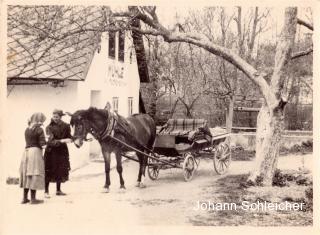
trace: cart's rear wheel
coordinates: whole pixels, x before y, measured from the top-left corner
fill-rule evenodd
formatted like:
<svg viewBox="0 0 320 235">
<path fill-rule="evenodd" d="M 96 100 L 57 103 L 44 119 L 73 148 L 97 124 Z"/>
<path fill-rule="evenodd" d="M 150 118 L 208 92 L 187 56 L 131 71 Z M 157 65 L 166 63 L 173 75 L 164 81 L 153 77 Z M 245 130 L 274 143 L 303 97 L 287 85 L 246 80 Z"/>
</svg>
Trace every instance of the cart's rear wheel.
<svg viewBox="0 0 320 235">
<path fill-rule="evenodd" d="M 215 149 L 215 154 L 213 159 L 214 167 L 215 171 L 219 174 L 221 175 L 226 173 L 229 167 L 231 160 L 231 152 L 229 146 L 226 142 L 221 142 Z"/>
<path fill-rule="evenodd" d="M 149 178 L 152 180 L 156 180 L 158 178 L 159 174 L 160 168 L 157 161 L 151 158 L 148 158 L 148 167 L 147 169 Z"/>
<path fill-rule="evenodd" d="M 185 181 L 190 181 L 192 178 L 196 169 L 196 164 L 195 159 L 192 154 L 189 153 L 185 155 L 185 158 L 183 164 L 183 172 Z"/>
</svg>

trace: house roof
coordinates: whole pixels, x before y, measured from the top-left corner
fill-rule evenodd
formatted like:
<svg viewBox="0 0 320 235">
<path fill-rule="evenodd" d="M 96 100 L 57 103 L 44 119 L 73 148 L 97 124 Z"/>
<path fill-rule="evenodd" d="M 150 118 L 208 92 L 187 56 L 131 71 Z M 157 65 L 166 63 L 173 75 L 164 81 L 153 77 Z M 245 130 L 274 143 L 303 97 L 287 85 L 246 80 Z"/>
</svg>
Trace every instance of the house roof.
<svg viewBox="0 0 320 235">
<path fill-rule="evenodd" d="M 37 81 L 50 80 L 84 80 L 95 50 L 100 40 L 100 34 L 92 31 L 82 31 L 83 28 L 90 28 L 97 27 L 103 20 L 102 12 L 95 7 L 83 7 L 79 6 L 55 8 L 52 11 L 52 6 L 39 6 L 35 7 L 23 6 L 8 6 L 8 12 L 7 73 L 8 84 L 23 80 L 33 80 Z"/>
<path fill-rule="evenodd" d="M 72 6 L 68 7 L 64 6 L 59 7 L 55 6 L 9 6 L 8 11 L 7 74 L 8 84 L 29 84 L 33 82 L 37 83 L 50 80 L 73 80 L 80 81 L 85 79 L 96 48 L 99 44 L 101 37 L 101 33 L 89 29 L 97 29 L 102 24 L 105 18 L 101 7 L 93 6 Z M 135 48 L 140 79 L 141 82 L 149 82 L 149 77 L 142 36 L 133 33 L 133 43 Z"/>
</svg>

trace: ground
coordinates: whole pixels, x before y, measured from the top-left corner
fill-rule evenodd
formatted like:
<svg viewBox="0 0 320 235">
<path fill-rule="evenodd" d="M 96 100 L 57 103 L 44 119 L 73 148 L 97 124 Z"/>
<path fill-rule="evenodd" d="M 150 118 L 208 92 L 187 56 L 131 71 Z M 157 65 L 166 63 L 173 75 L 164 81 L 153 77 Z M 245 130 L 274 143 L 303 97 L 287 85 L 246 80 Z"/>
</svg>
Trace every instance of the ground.
<svg viewBox="0 0 320 235">
<path fill-rule="evenodd" d="M 203 211 L 194 209 L 198 201 L 224 202 L 242 199 L 252 200 L 252 189 L 239 189 L 239 184 L 243 176 L 248 173 L 251 168 L 252 161 L 233 161 L 227 174 L 222 176 L 215 174 L 211 160 L 203 160 L 192 181 L 184 182 L 181 169 L 161 171 L 158 180 L 154 181 L 146 178 L 147 188 L 141 189 L 134 186 L 137 178 L 138 166 L 135 162 L 129 161 L 124 162 L 124 177 L 127 188 L 125 192 L 119 191 L 119 178 L 115 168 L 111 172 L 111 192 L 107 194 L 103 189 L 104 179 L 103 164 L 99 162 L 93 162 L 81 169 L 72 172 L 70 180 L 61 187 L 68 195 L 63 197 L 55 196 L 55 186 L 51 184 L 51 199 L 45 199 L 45 203 L 41 205 L 21 205 L 22 190 L 16 185 L 4 185 L 6 202 L 2 210 L 3 216 L 0 234 L 36 234 L 43 234 L 49 231 L 55 234 L 70 232 L 77 232 L 84 233 L 109 227 L 128 228 L 134 225 L 247 225 L 257 226 L 284 225 L 312 225 L 312 212 L 280 212 L 265 213 L 225 211 Z M 312 154 L 280 157 L 278 167 L 283 170 L 297 170 L 302 167 L 311 169 L 312 163 Z M 274 193 L 293 195 L 293 191 L 299 198 L 304 196 L 305 186 L 297 186 L 288 188 L 273 187 Z M 268 197 L 267 190 L 257 189 L 261 191 L 259 197 Z M 37 194 L 39 198 L 43 198 L 43 190 Z"/>
</svg>

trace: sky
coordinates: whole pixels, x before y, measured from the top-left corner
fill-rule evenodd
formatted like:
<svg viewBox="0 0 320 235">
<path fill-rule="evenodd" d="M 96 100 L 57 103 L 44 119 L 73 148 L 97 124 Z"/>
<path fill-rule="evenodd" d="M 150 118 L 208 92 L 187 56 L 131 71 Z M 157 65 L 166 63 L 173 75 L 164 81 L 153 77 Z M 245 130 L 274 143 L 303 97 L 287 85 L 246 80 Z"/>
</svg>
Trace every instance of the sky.
<svg viewBox="0 0 320 235">
<path fill-rule="evenodd" d="M 165 26 L 171 27 L 177 23 L 177 15 L 179 16 L 178 20 L 182 23 L 190 10 L 203 10 L 204 6 L 194 6 L 190 7 L 186 6 L 157 6 L 157 12 L 160 22 Z M 267 27 L 269 30 L 264 33 L 261 37 L 266 39 L 275 40 L 275 35 L 279 35 L 280 32 L 283 25 L 284 19 L 284 7 L 278 7 L 271 8 L 269 21 Z M 302 8 L 298 8 L 298 17 L 307 21 L 308 22 L 306 15 L 306 10 Z M 300 31 L 300 35 L 310 31 L 301 26 Z M 232 7 L 228 7 L 227 13 L 230 14 L 233 9 Z M 248 9 L 248 7 L 243 7 L 243 12 L 246 12 Z M 230 27 L 235 27 L 235 21 L 232 26 Z M 262 11 L 263 7 L 261 10 Z"/>
</svg>

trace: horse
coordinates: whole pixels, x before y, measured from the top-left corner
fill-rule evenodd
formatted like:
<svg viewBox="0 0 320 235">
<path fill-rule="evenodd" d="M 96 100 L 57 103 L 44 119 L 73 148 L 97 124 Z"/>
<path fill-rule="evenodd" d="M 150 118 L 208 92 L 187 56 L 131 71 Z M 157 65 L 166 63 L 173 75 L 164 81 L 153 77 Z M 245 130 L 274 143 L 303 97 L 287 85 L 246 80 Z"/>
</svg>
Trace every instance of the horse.
<svg viewBox="0 0 320 235">
<path fill-rule="evenodd" d="M 101 147 L 105 165 L 105 183 L 104 187 L 107 193 L 109 192 L 110 180 L 110 157 L 111 152 L 115 153 L 117 166 L 116 167 L 120 180 L 120 190 L 125 190 L 125 184 L 122 175 L 123 170 L 121 158 L 124 153 L 128 151 L 132 151 L 125 146 L 114 139 L 115 138 L 137 149 L 142 152 L 145 152 L 152 148 L 156 137 L 156 126 L 154 120 L 147 114 L 135 114 L 126 118 L 122 117 L 122 116 L 105 109 L 98 109 L 94 107 L 91 107 L 86 110 L 79 110 L 72 114 L 68 113 L 71 116 L 70 125 L 74 128 L 73 141 L 76 147 L 79 148 L 83 145 L 83 141 L 87 140 L 87 134 L 91 133 L 95 139 L 97 139 Z M 140 153 L 136 152 L 139 163 L 139 172 L 136 186 L 142 188 L 146 187 L 144 180 L 148 157 Z"/>
</svg>

